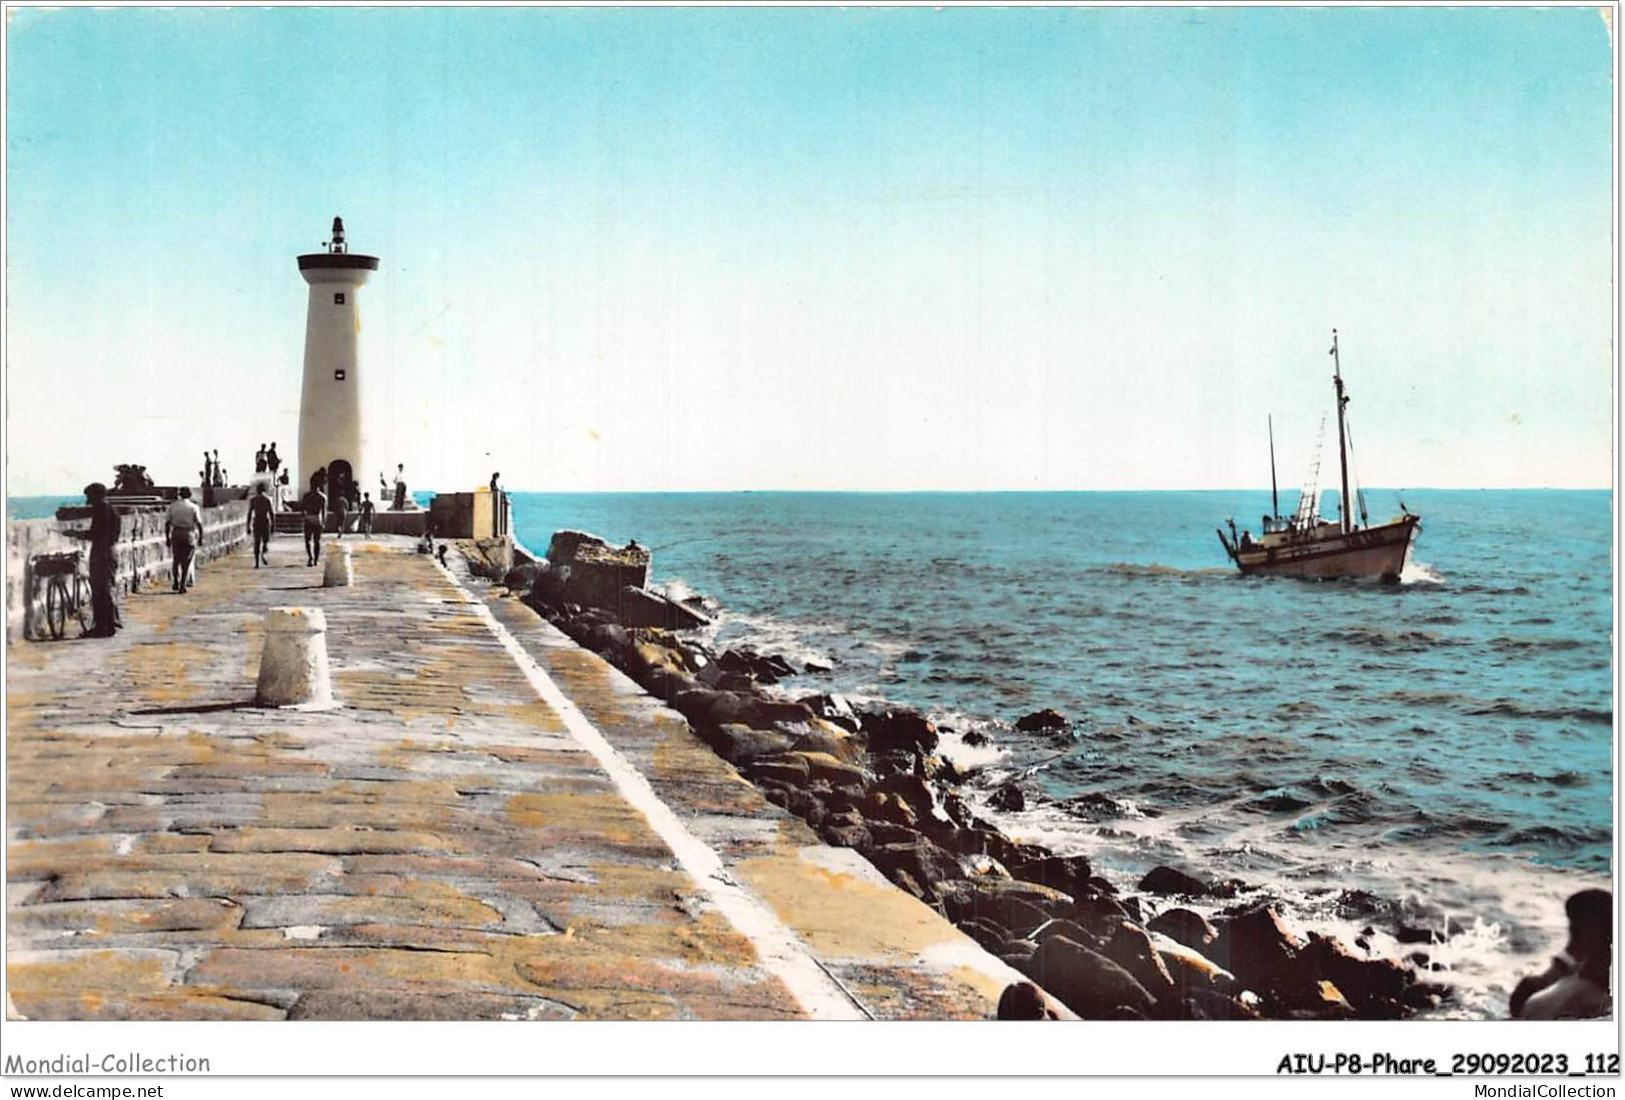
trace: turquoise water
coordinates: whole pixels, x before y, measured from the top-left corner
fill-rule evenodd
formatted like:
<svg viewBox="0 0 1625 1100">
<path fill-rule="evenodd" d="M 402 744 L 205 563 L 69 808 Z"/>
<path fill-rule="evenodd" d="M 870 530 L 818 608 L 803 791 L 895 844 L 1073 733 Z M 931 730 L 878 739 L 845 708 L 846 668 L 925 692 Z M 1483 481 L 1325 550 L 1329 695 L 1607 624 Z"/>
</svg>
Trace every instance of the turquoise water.
<svg viewBox="0 0 1625 1100">
<path fill-rule="evenodd" d="M 785 682 L 788 692 L 831 690 L 919 706 L 956 731 L 988 731 L 992 750 L 948 743 L 984 792 L 1013 777 L 1029 796 L 1029 810 L 1003 818 L 1007 828 L 1091 855 L 1126 878 L 1166 860 L 1264 885 L 1322 922 L 1337 918 L 1336 889 L 1355 885 L 1403 903 L 1412 919 L 1485 918 L 1481 938 L 1434 954 L 1477 975 L 1487 1005 L 1515 956 L 1539 949 L 1558 932 L 1561 897 L 1610 873 L 1612 846 L 1611 496 L 1608 492 L 1407 490 L 1403 503 L 1425 519 L 1404 584 L 1243 579 L 1230 566 L 1212 530 L 1230 514 L 1254 525 L 1270 502 L 1262 492 L 1010 494 L 516 494 L 516 532 L 539 553 L 553 530 L 569 526 L 653 547 L 655 582 L 717 601 L 716 638 L 834 667 Z M 1010 727 L 1018 716 L 1049 705 L 1075 719 L 1070 736 L 1021 735 Z M 1398 497 L 1369 492 L 1373 519 L 1398 513 Z"/>
<path fill-rule="evenodd" d="M 14 497 L 8 498 L 8 519 L 13 520 L 28 520 L 53 517 L 58 507 L 72 505 L 76 506 L 84 504 L 84 499 L 81 495 L 75 494 L 70 496 L 46 496 Z"/>
</svg>

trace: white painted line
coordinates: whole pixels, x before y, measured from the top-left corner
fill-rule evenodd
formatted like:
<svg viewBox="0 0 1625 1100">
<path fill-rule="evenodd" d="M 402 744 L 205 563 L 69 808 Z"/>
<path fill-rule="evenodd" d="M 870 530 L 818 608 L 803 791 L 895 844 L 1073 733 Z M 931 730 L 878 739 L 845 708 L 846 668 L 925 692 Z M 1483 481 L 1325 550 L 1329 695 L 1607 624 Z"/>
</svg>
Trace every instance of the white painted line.
<svg viewBox="0 0 1625 1100">
<path fill-rule="evenodd" d="M 859 1020 L 870 1018 L 768 905 L 730 877 L 719 854 L 692 833 L 654 791 L 644 776 L 602 735 L 483 603 L 462 585 L 448 567 L 434 563 L 474 609 L 521 669 L 539 696 L 558 714 L 568 731 L 596 758 L 624 799 L 641 813 L 677 858 L 678 863 L 729 922 L 755 945 L 765 969 L 780 979 L 812 1019 Z"/>
</svg>

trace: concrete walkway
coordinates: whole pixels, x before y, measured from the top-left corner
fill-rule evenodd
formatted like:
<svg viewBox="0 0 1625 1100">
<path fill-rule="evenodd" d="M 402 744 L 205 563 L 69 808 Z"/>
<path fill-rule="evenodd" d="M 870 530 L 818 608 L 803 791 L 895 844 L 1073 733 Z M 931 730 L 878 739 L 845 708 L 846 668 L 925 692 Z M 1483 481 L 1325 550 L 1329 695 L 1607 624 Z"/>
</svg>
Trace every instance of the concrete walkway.
<svg viewBox="0 0 1625 1100">
<path fill-rule="evenodd" d="M 864 1019 L 985 1017 L 1013 972 L 847 850 L 832 849 L 763 798 L 691 734 L 684 722 L 513 599 L 412 552 L 408 539 L 355 542 L 356 586 L 325 590 L 294 540 L 277 538 L 267 570 L 242 551 L 207 566 L 190 594 L 148 593 L 127 599 L 119 637 L 8 646 L 7 848 L 9 1016 L 39 1019 L 362 1018 Z M 323 608 L 338 708 L 317 713 L 252 707 L 265 609 L 287 603 Z"/>
</svg>

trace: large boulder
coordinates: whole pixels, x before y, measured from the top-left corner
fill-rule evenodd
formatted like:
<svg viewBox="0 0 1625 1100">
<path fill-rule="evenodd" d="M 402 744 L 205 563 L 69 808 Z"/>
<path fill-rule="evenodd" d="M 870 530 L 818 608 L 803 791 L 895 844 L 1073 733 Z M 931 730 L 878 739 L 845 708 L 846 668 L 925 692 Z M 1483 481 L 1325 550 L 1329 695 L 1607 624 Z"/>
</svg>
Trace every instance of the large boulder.
<svg viewBox="0 0 1625 1100">
<path fill-rule="evenodd" d="M 1137 887 L 1141 890 L 1153 894 L 1167 896 L 1205 896 L 1208 891 L 1208 884 L 1190 875 L 1166 866 L 1158 866 L 1144 876 Z"/>
<path fill-rule="evenodd" d="M 621 623 L 630 627 L 650 627 L 674 630 L 692 630 L 708 625 L 710 620 L 684 604 L 673 601 L 663 595 L 630 585 L 623 585 L 610 602 L 603 605 L 613 612 Z"/>
<path fill-rule="evenodd" d="M 1006 950 L 1010 942 L 1004 929 L 989 921 L 976 919 L 967 922 L 961 929 L 987 951 L 996 955 Z"/>
<path fill-rule="evenodd" d="M 1063 917 L 1054 919 L 1039 927 L 1031 936 L 1039 942 L 1057 936 L 1064 936 L 1076 943 L 1097 950 L 1103 945 L 1104 939 L 1069 919 Z"/>
<path fill-rule="evenodd" d="M 1065 716 L 1052 708 L 1046 708 L 1024 716 L 1016 721 L 1015 727 L 1018 731 L 1027 732 L 1064 730 L 1070 724 Z"/>
<path fill-rule="evenodd" d="M 1262 906 L 1233 917 L 1222 927 L 1207 956 L 1235 974 L 1243 985 L 1260 993 L 1285 994 L 1307 977 L 1298 963 L 1298 952 L 1303 945 L 1285 926 L 1273 908 Z"/>
<path fill-rule="evenodd" d="M 960 873 L 959 859 L 922 835 L 916 837 L 904 843 L 876 844 L 864 853 L 867 859 L 882 872 L 895 879 L 898 872 L 905 872 L 924 888 L 956 877 Z"/>
<path fill-rule="evenodd" d="M 828 845 L 864 851 L 874 846 L 870 831 L 861 823 L 854 823 L 849 820 L 832 820 L 826 818 L 818 828 L 819 835 Z"/>
<path fill-rule="evenodd" d="M 775 684 L 782 678 L 796 674 L 796 670 L 781 656 L 765 656 L 748 649 L 729 649 L 722 653 L 717 660 L 718 667 L 724 672 L 737 673 L 764 684 Z"/>
<path fill-rule="evenodd" d="M 994 790 L 988 799 L 988 806 L 994 810 L 1007 813 L 1022 812 L 1026 807 L 1026 798 L 1018 783 L 1011 781 L 1003 784 Z"/>
<path fill-rule="evenodd" d="M 1051 920 L 1069 915 L 1073 903 L 1068 896 L 1040 885 L 990 876 L 980 876 L 975 879 L 955 879 L 938 885 L 944 914 L 957 924 L 970 919 L 988 919 L 1010 931 L 1013 938 L 1026 937 Z"/>
<path fill-rule="evenodd" d="M 766 728 L 782 724 L 809 723 L 815 721 L 816 717 L 809 708 L 800 703 L 768 698 L 750 693 L 747 715 L 750 722 L 759 728 Z"/>
<path fill-rule="evenodd" d="M 1138 983 L 1160 1001 L 1176 985 L 1159 953 L 1144 930 L 1131 922 L 1124 921 L 1119 923 L 1105 943 L 1101 952 L 1132 975 Z"/>
<path fill-rule="evenodd" d="M 716 728 L 707 740 L 716 753 L 736 766 L 760 758 L 779 755 L 790 751 L 793 743 L 789 737 L 775 731 L 758 730 L 736 723 L 729 723 Z"/>
<path fill-rule="evenodd" d="M 1405 995 L 1414 981 L 1413 973 L 1392 960 L 1363 958 L 1353 953 L 1337 940 L 1310 933 L 1308 945 L 1298 955 L 1305 970 L 1314 977 L 1331 981 L 1362 1019 L 1397 1019 L 1410 1014 Z"/>
<path fill-rule="evenodd" d="M 815 779 L 822 779 L 835 788 L 856 788 L 861 798 L 873 777 L 862 767 L 844 762 L 827 753 L 819 751 L 808 751 L 797 749 L 786 754 L 786 759 L 795 758 L 806 761 L 809 775 Z"/>
<path fill-rule="evenodd" d="M 716 691 L 701 687 L 681 692 L 672 697 L 671 704 L 701 732 L 728 724 L 746 724 L 754 727 L 758 724 L 749 720 L 752 698 L 735 693 Z"/>
<path fill-rule="evenodd" d="M 876 714 L 864 714 L 861 718 L 861 726 L 872 752 L 879 753 L 894 751 L 916 752 L 927 755 L 935 752 L 939 739 L 935 725 L 922 715 L 908 711 L 888 711 Z"/>
<path fill-rule="evenodd" d="M 805 756 L 796 754 L 760 755 L 741 764 L 741 768 L 752 781 L 773 783 L 796 789 L 803 789 L 809 780 L 809 765 Z"/>
<path fill-rule="evenodd" d="M 917 830 L 904 825 L 874 819 L 864 813 L 863 818 L 865 826 L 870 832 L 875 844 L 909 843 L 924 835 Z"/>
<path fill-rule="evenodd" d="M 810 709 L 815 715 L 850 732 L 858 732 L 861 728 L 861 722 L 848 700 L 844 696 L 837 694 L 820 694 L 802 697 L 799 702 Z"/>
<path fill-rule="evenodd" d="M 657 669 L 672 674 L 688 675 L 690 671 L 687 667 L 681 651 L 649 640 L 634 638 L 628 658 L 628 671 L 636 678 L 641 679 Z"/>
<path fill-rule="evenodd" d="M 513 592 L 528 592 L 534 586 L 540 567 L 535 563 L 527 562 L 517 565 L 508 571 L 502 578 L 502 583 Z"/>
<path fill-rule="evenodd" d="M 1181 1017 L 1187 1019 L 1214 1020 L 1255 1020 L 1260 1018 L 1259 1011 L 1230 994 L 1217 990 L 1194 989 L 1182 1002 Z"/>
<path fill-rule="evenodd" d="M 825 753 L 849 764 L 863 764 L 867 759 L 860 742 L 841 727 L 817 718 L 807 718 L 802 720 L 771 722 L 771 727 L 793 738 L 796 748 L 801 751 Z"/>
<path fill-rule="evenodd" d="M 1211 923 L 1199 914 L 1187 908 L 1175 907 L 1160 913 L 1146 925 L 1148 930 L 1162 934 L 1177 942 L 1198 951 L 1204 951 L 1217 937 L 1217 932 Z"/>
<path fill-rule="evenodd" d="M 1096 935 L 1105 938 L 1122 921 L 1132 919 L 1129 910 L 1116 898 L 1091 890 L 1077 895 L 1069 917 Z"/>
<path fill-rule="evenodd" d="M 613 664 L 624 665 L 632 652 L 632 640 L 626 629 L 616 623 L 600 623 L 590 627 L 585 631 L 584 640 L 587 647 L 611 659 Z"/>
<path fill-rule="evenodd" d="M 1158 933 L 1150 933 L 1150 939 L 1174 983 L 1178 994 L 1186 998 L 1196 991 L 1215 989 L 1228 994 L 1236 991 L 1235 977 L 1201 953 Z"/>
<path fill-rule="evenodd" d="M 602 539 L 586 533 L 566 530 L 557 532 L 551 538 L 546 560 L 552 570 L 567 570 L 563 575 L 565 594 L 570 601 L 596 607 L 611 607 L 617 604 L 623 587 L 642 589 L 647 585 L 650 557 L 648 550 L 633 543 L 623 547 L 612 547 Z"/>
<path fill-rule="evenodd" d="M 1026 975 L 1057 997 L 1083 1019 L 1106 1019 L 1143 1017 L 1153 1013 L 1155 1002 L 1153 996 L 1123 968 L 1108 958 L 1064 936 L 1055 936 L 1045 940 L 1023 970 Z"/>
<path fill-rule="evenodd" d="M 912 806 L 897 794 L 884 791 L 869 791 L 861 807 L 865 816 L 872 825 L 882 822 L 913 830 L 919 823 L 919 816 Z"/>
<path fill-rule="evenodd" d="M 1076 897 L 1092 890 L 1090 883 L 1092 871 L 1088 858 L 1082 855 L 1062 856 L 1044 854 L 1038 856 L 1014 860 L 1005 864 L 1013 877 L 1030 882 L 1034 882 Z"/>
<path fill-rule="evenodd" d="M 879 782 L 879 790 L 894 795 L 912 809 L 922 824 L 935 819 L 935 798 L 926 780 L 914 775 L 891 775 Z"/>
</svg>

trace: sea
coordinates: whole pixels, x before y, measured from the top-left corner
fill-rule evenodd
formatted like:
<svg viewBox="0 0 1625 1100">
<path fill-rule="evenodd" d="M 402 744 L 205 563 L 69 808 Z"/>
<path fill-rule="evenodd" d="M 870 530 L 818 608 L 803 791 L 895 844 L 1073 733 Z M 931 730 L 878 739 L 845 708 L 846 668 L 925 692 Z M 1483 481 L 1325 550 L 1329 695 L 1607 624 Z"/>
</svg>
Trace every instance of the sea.
<svg viewBox="0 0 1625 1100">
<path fill-rule="evenodd" d="M 783 656 L 803 672 L 775 688 L 786 695 L 839 692 L 858 704 L 910 706 L 932 715 L 945 732 L 943 753 L 968 772 L 969 801 L 1013 836 L 1084 855 L 1126 891 L 1156 864 L 1244 884 L 1243 900 L 1269 900 L 1297 930 L 1329 933 L 1412 963 L 1456 993 L 1437 1014 L 1465 1018 L 1504 1017 L 1509 988 L 1563 944 L 1563 900 L 1579 888 L 1610 885 L 1614 863 L 1612 495 L 1607 491 L 1367 491 L 1373 522 L 1409 509 L 1423 527 L 1400 584 L 1240 577 L 1214 533 L 1229 517 L 1256 532 L 1269 492 L 513 494 L 515 535 L 539 556 L 555 530 L 576 529 L 653 548 L 653 584 L 682 599 L 702 594 L 714 619 L 709 641 Z M 1060 710 L 1072 725 L 1059 733 L 1018 733 L 1015 720 L 1042 707 Z M 1027 803 L 1019 813 L 989 808 L 992 793 L 1013 782 Z M 56 504 L 37 498 L 12 502 L 15 517 Z M 1445 943 L 1414 942 L 1449 929 Z"/>
<path fill-rule="evenodd" d="M 1504 1017 L 1510 986 L 1563 944 L 1563 901 L 1578 888 L 1611 885 L 1614 846 L 1612 497 L 1608 491 L 1367 491 L 1373 521 L 1412 511 L 1424 520 L 1400 584 L 1240 577 L 1214 533 L 1229 517 L 1256 531 L 1272 500 L 1263 492 L 514 494 L 515 534 L 540 555 L 554 530 L 573 528 L 653 548 L 653 582 L 678 598 L 702 594 L 715 617 L 711 641 L 781 655 L 806 672 L 778 685 L 785 695 L 836 691 L 861 704 L 918 707 L 947 729 L 944 753 L 971 773 L 971 801 L 1013 835 L 1086 855 L 1125 890 L 1158 863 L 1248 885 L 1246 897 L 1274 901 L 1298 930 L 1326 932 L 1412 962 L 1456 992 L 1441 1016 Z M 1018 733 L 1015 720 L 1042 707 L 1060 710 L 1073 724 L 1063 733 Z M 1013 781 L 1027 804 L 1019 814 L 988 809 L 990 794 Z M 1420 932 L 1450 929 L 1446 943 L 1416 944 Z"/>
</svg>

